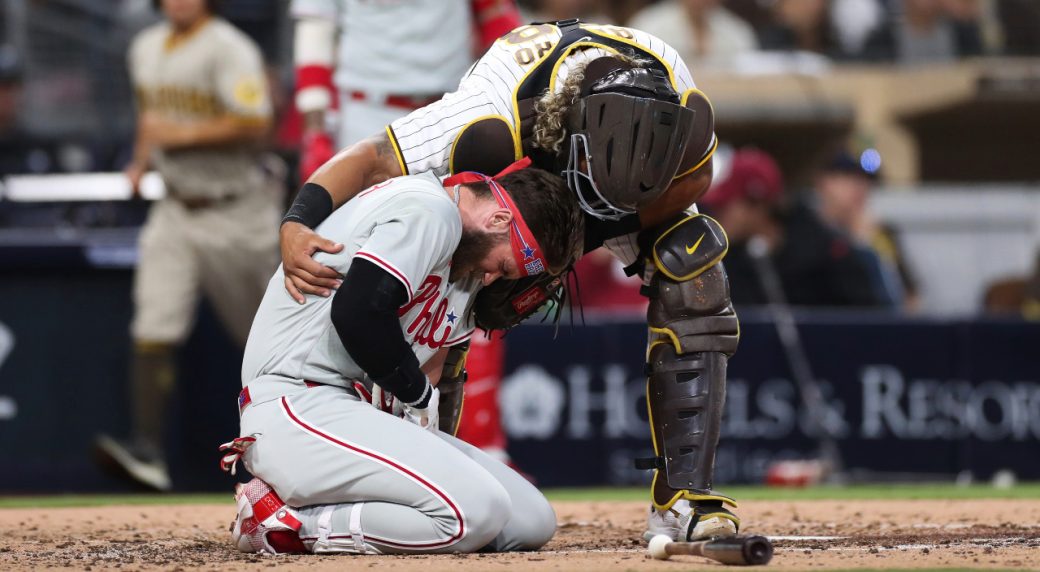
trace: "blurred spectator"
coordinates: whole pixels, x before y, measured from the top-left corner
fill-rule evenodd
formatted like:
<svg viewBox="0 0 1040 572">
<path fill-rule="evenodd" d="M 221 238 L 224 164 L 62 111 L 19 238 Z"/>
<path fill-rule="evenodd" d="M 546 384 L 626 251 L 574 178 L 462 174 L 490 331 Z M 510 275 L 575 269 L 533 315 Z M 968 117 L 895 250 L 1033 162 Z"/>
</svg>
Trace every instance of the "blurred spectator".
<svg viewBox="0 0 1040 572">
<path fill-rule="evenodd" d="M 812 306 L 881 306 L 886 304 L 871 285 L 868 273 L 850 240 L 823 223 L 812 209 L 800 201 L 786 207 L 783 200 L 783 181 L 777 164 L 767 153 L 745 148 L 734 153 L 726 165 L 721 166 L 718 179 L 701 203 L 721 222 L 730 239 L 730 249 L 724 261 L 730 277 L 731 294 L 735 304 L 764 304 L 769 302 L 747 248 L 748 241 L 755 236 L 763 237 L 770 250 L 770 257 L 777 270 L 788 302 L 793 305 Z"/>
<path fill-rule="evenodd" d="M 773 6 L 773 20 L 759 28 L 759 38 L 762 48 L 768 50 L 793 50 L 814 52 L 838 59 L 851 59 L 865 57 L 865 48 L 869 39 L 886 20 L 884 8 L 879 0 L 778 0 Z"/>
<path fill-rule="evenodd" d="M 1036 0 L 997 0 L 995 8 L 997 17 L 999 21 L 998 30 L 1001 36 L 1003 53 L 1010 55 L 1040 55 L 1040 3 Z"/>
<path fill-rule="evenodd" d="M 868 42 L 867 50 L 873 55 L 908 65 L 949 62 L 959 58 L 983 54 L 982 31 L 980 22 L 982 16 L 979 0 L 898 0 L 893 3 L 892 19 L 889 24 L 878 29 Z"/>
<path fill-rule="evenodd" d="M 647 7 L 634 16 L 628 25 L 658 37 L 674 47 L 696 75 L 698 69 L 710 68 L 723 69 L 731 65 L 736 56 L 754 51 L 757 47 L 757 41 L 750 25 L 722 6 L 721 0 L 665 0 Z"/>
<path fill-rule="evenodd" d="M 834 0 L 831 4 L 830 22 L 835 31 L 835 39 L 840 52 L 840 57 L 849 58 L 859 58 L 870 57 L 865 51 L 868 40 L 880 27 L 887 24 L 888 17 L 882 0 Z"/>
<path fill-rule="evenodd" d="M 154 166 L 166 184 L 166 197 L 152 205 L 139 239 L 139 259 L 134 278 L 133 344 L 130 372 L 131 432 L 123 440 L 100 435 L 96 443 L 101 457 L 136 481 L 157 490 L 171 489 L 163 451 L 167 412 L 176 378 L 177 350 L 190 334 L 200 295 L 206 295 L 233 340 L 243 346 L 255 313 L 277 261 L 281 186 L 264 167 L 264 156 L 256 144 L 270 127 L 271 109 L 260 51 L 248 37 L 214 14 L 214 0 L 163 0 L 159 3 L 166 20 L 143 31 L 135 37 L 127 56 L 137 101 L 137 130 L 133 159 L 125 171 L 134 189 L 149 166 Z"/>
<path fill-rule="evenodd" d="M 1033 272 L 1031 276 L 1026 280 L 1025 294 L 1022 306 L 1022 315 L 1028 319 L 1040 321 L 1040 250 L 1038 250 Z"/>
<path fill-rule="evenodd" d="M 830 6 L 827 0 L 778 0 L 774 5 L 774 22 L 761 30 L 759 36 L 761 47 L 766 50 L 793 50 L 814 52 L 826 55 L 830 55 L 836 52 L 836 43 L 833 32 L 829 24 Z"/>
<path fill-rule="evenodd" d="M 993 282 L 986 289 L 983 302 L 985 311 L 992 314 L 1019 315 L 1027 319 L 1040 321 L 1040 250 L 1038 250 L 1033 270 L 1030 276 L 1004 278 Z"/>
<path fill-rule="evenodd" d="M 20 59 L 12 46 L 0 46 L 0 177 L 16 174 L 47 173 L 56 169 L 55 150 L 53 144 L 38 139 L 28 132 L 19 119 L 23 109 L 23 71 Z"/>
<path fill-rule="evenodd" d="M 780 210 L 783 193 L 782 175 L 774 160 L 767 153 L 746 148 L 729 155 L 721 151 L 716 153 L 717 176 L 711 188 L 699 204 L 718 220 L 727 233 L 730 243 L 729 251 L 723 261 L 729 275 L 732 301 L 736 304 L 764 304 L 768 302 L 747 249 L 747 242 L 756 235 L 763 237 L 774 253 L 783 242 L 783 229 Z"/>
<path fill-rule="evenodd" d="M 774 19 L 773 14 L 773 2 L 765 2 L 761 0 L 726 0 L 725 4 L 726 8 L 746 22 L 756 31 L 760 30 L 773 23 Z"/>
<path fill-rule="evenodd" d="M 621 262 L 606 250 L 601 248 L 593 251 L 582 257 L 575 266 L 580 296 L 579 302 L 584 312 L 623 313 L 645 313 L 649 300 L 640 294 L 641 280 L 637 277 L 626 276 Z M 591 287 L 581 288 L 585 285 L 595 285 Z"/>
<path fill-rule="evenodd" d="M 904 261 L 895 230 L 879 223 L 872 215 L 867 207 L 868 197 L 876 182 L 876 163 L 872 163 L 874 151 L 868 151 L 859 161 L 844 151 L 836 154 L 819 174 L 814 183 L 815 204 L 818 212 L 823 221 L 852 240 L 854 249 L 862 259 L 870 274 L 872 284 L 881 298 L 895 305 L 902 305 L 910 309 L 916 306 L 916 290 L 913 278 Z M 865 162 L 874 170 L 869 171 L 863 167 Z"/>
<path fill-rule="evenodd" d="M 601 24 L 609 24 L 614 23 L 613 19 L 604 12 L 604 3 L 600 0 L 536 0 L 526 3 L 530 8 L 525 7 L 521 9 L 521 17 L 526 22 L 538 21 L 543 22 L 548 22 L 575 18 L 579 18 L 583 21 Z"/>
</svg>

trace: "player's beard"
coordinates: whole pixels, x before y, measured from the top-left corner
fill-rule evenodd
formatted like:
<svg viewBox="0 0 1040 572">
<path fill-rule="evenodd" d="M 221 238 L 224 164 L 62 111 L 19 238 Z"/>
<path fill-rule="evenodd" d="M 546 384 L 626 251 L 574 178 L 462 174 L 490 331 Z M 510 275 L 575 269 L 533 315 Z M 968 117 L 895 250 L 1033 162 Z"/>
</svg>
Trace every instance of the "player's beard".
<svg viewBox="0 0 1040 572">
<path fill-rule="evenodd" d="M 463 229 L 462 235 L 458 246 L 453 254 L 451 268 L 449 274 L 449 282 L 454 282 L 466 278 L 481 280 L 484 272 L 479 268 L 479 263 L 485 259 L 504 234 L 492 234 L 484 231 Z"/>
</svg>

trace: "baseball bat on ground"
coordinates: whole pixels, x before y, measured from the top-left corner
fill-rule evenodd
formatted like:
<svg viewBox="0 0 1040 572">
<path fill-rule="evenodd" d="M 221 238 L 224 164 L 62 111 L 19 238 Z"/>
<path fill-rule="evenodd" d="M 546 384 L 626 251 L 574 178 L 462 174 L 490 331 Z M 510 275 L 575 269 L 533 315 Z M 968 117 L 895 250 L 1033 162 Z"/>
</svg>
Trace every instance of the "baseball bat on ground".
<svg viewBox="0 0 1040 572">
<path fill-rule="evenodd" d="M 773 554 L 773 546 L 767 538 L 760 536 L 742 536 L 695 542 L 674 542 L 669 536 L 659 535 L 651 539 L 648 546 L 649 552 L 654 559 L 665 560 L 675 555 L 690 555 L 706 557 L 724 564 L 737 565 L 763 565 L 769 562 Z"/>
</svg>

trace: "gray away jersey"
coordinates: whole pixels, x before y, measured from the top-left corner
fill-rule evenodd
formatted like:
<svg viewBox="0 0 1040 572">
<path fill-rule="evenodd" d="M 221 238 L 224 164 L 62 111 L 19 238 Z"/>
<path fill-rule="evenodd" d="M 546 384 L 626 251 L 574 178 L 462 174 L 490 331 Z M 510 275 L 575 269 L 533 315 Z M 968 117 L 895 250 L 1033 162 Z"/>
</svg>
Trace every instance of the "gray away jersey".
<svg viewBox="0 0 1040 572">
<path fill-rule="evenodd" d="M 469 278 L 450 283 L 448 278 L 452 256 L 461 238 L 462 226 L 458 208 L 434 175 L 403 176 L 371 187 L 338 209 L 315 230 L 320 235 L 345 245 L 339 254 L 320 253 L 314 258 L 345 276 L 354 258 L 362 258 L 376 264 L 401 281 L 410 299 L 399 311 L 402 330 L 420 364 L 425 364 L 439 349 L 465 342 L 473 332 L 471 303 L 480 286 L 478 281 Z M 346 387 L 365 374 L 342 345 L 330 317 L 332 298 L 309 295 L 305 304 L 297 304 L 284 289 L 284 271 L 280 266 L 271 280 L 253 323 L 246 347 L 242 370 L 243 385 L 249 384 L 253 399 L 257 400 L 256 379 L 297 382 L 309 381 Z M 351 327 L 366 328 L 364 322 Z"/>
</svg>

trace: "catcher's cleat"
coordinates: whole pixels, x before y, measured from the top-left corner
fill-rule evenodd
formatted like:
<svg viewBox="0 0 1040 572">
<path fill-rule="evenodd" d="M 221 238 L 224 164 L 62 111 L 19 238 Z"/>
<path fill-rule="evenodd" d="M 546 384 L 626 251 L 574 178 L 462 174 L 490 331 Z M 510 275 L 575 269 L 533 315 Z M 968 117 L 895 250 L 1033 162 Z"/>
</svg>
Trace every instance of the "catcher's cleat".
<svg viewBox="0 0 1040 572">
<path fill-rule="evenodd" d="M 235 498 L 238 509 L 238 516 L 231 526 L 232 540 L 239 551 L 247 553 L 289 554 L 296 553 L 306 553 L 307 549 L 299 537 L 300 521 L 297 517 L 295 510 L 284 503 L 268 484 L 257 478 L 244 484 L 238 483 L 235 488 Z"/>
<path fill-rule="evenodd" d="M 172 483 L 165 463 L 161 455 L 152 447 L 134 445 L 116 440 L 107 435 L 99 435 L 95 441 L 95 453 L 99 461 L 104 467 L 151 489 L 161 492 L 169 492 L 172 488 Z"/>
<path fill-rule="evenodd" d="M 739 518 L 723 506 L 723 501 L 715 500 L 707 500 L 691 501 L 682 498 L 665 511 L 651 507 L 646 531 L 642 537 L 647 542 L 656 535 L 665 535 L 677 542 L 687 542 L 712 538 L 729 537 L 737 535 L 740 523 Z"/>
</svg>

